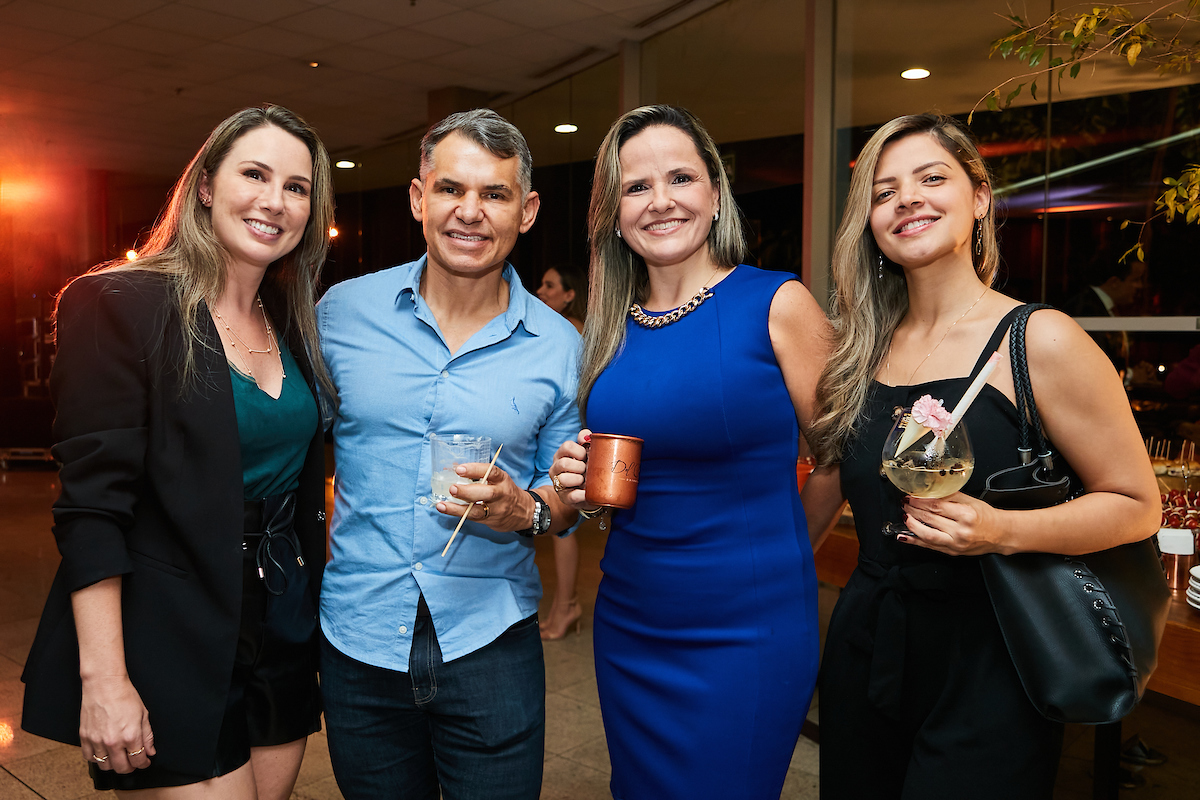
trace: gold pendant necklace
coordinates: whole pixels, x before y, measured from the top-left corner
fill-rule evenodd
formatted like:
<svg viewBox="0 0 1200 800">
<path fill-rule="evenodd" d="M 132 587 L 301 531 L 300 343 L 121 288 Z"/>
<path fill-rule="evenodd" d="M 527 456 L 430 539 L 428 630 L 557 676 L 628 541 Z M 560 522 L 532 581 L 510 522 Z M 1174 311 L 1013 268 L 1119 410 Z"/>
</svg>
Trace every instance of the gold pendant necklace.
<svg viewBox="0 0 1200 800">
<path fill-rule="evenodd" d="M 232 328 L 219 312 L 214 305 L 212 309 L 213 314 L 232 337 L 229 341 L 230 346 L 242 362 L 247 375 L 253 378 L 254 374 L 250 362 L 249 356 L 255 354 L 268 354 L 278 349 L 278 343 L 265 312 L 260 296 L 256 296 L 257 305 L 262 315 L 267 339 L 267 347 L 263 349 L 255 349 L 249 346 Z M 286 379 L 286 374 L 280 351 L 279 358 L 282 377 Z M 243 355 L 238 349 L 239 342 L 247 353 Z"/>
<path fill-rule="evenodd" d="M 985 286 L 984 292 L 966 309 L 961 316 L 953 321 L 942 336 L 934 346 L 911 373 L 908 380 L 904 385 L 911 386 L 913 378 L 917 372 L 944 341 L 954 326 L 960 321 L 967 316 L 970 312 L 986 294 L 988 290 Z M 888 356 L 886 364 L 887 376 L 890 382 L 891 375 L 890 370 L 890 359 L 891 345 L 889 344 Z"/>
</svg>

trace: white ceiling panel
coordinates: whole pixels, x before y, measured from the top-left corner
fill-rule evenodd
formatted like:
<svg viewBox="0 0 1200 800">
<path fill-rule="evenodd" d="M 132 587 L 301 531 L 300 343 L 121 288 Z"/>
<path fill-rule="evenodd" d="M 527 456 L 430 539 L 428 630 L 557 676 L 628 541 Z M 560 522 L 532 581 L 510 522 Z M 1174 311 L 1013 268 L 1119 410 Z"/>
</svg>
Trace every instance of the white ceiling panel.
<svg viewBox="0 0 1200 800">
<path fill-rule="evenodd" d="M 278 20 L 275 24 L 285 29 L 328 39 L 343 43 L 366 38 L 381 32 L 386 25 L 378 20 L 344 11 L 327 8 L 319 8 Z"/>
<path fill-rule="evenodd" d="M 499 49 L 538 66 L 527 74 L 532 74 L 544 70 L 548 65 L 552 66 L 580 53 L 585 49 L 579 43 L 561 38 L 539 30 L 532 30 L 496 43 Z M 573 65 L 567 69 L 572 71 L 577 67 Z"/>
<path fill-rule="evenodd" d="M 267 23 L 311 9 L 313 4 L 307 0 L 179 0 L 178 4 L 198 8 L 237 19 L 241 19 L 261 23 Z"/>
<path fill-rule="evenodd" d="M 120 63 L 120 59 L 106 59 L 98 61 L 91 61 L 74 58 L 65 58 L 57 54 L 43 54 L 23 63 L 21 69 L 30 73 L 62 77 L 87 83 L 92 83 L 109 79 L 116 75 L 126 72 L 128 68 Z"/>
<path fill-rule="evenodd" d="M 176 4 L 164 6 L 137 17 L 133 22 L 151 28 L 196 36 L 211 40 L 218 41 L 253 27 L 254 23 L 242 19 L 196 7 Z"/>
<path fill-rule="evenodd" d="M 54 6 L 49 6 L 34 0 L 14 0 L 0 7 L 0 26 L 11 24 L 58 33 L 74 38 L 82 38 L 113 25 L 114 19 L 85 12 Z"/>
<path fill-rule="evenodd" d="M 134 50 L 165 55 L 185 54 L 208 43 L 205 39 L 170 31 L 158 30 L 133 23 L 123 23 L 100 32 L 93 37 L 96 41 L 128 48 Z"/>
<path fill-rule="evenodd" d="M 476 9 L 480 12 L 531 28 L 540 29 L 571 23 L 576 23 L 596 15 L 596 9 L 576 0 L 493 0 L 480 6 Z"/>
<path fill-rule="evenodd" d="M 423 91 L 449 86 L 462 86 L 490 91 L 494 91 L 494 87 L 485 88 L 479 84 L 480 76 L 446 66 L 436 66 L 426 61 L 412 61 L 396 68 L 378 73 L 380 77 L 392 79 Z"/>
<path fill-rule="evenodd" d="M 273 24 L 257 27 L 225 39 L 226 43 L 244 47 L 294 59 L 308 61 L 312 53 L 336 44 L 329 38 L 288 30 Z"/>
<path fill-rule="evenodd" d="M 39 4 L 86 13 L 118 20 L 130 19 L 154 9 L 168 4 L 167 0 L 39 0 Z"/>
<path fill-rule="evenodd" d="M 3 35 L 0 39 L 3 43 L 0 50 L 6 49 L 11 46 L 24 51 L 42 53 L 55 51 L 68 46 L 77 41 L 76 37 L 37 28 L 32 28 L 14 23 L 5 22 L 0 25 Z"/>
<path fill-rule="evenodd" d="M 398 66 L 409 59 L 405 54 L 367 49 L 356 44 L 339 45 L 313 52 L 312 58 L 319 62 L 322 70 L 326 67 L 348 70 L 359 73 L 372 73 Z"/>
<path fill-rule="evenodd" d="M 417 5 L 403 0 L 336 0 L 327 6 L 331 9 L 340 10 L 383 21 L 394 26 L 406 26 L 448 15 L 461 9 L 442 0 L 422 0 Z"/>
<path fill-rule="evenodd" d="M 468 10 L 464 10 L 431 21 L 410 26 L 415 30 L 442 36 L 463 44 L 487 48 L 488 44 L 523 32 L 526 28 L 493 17 Z"/>
<path fill-rule="evenodd" d="M 462 44 L 440 36 L 421 32 L 406 28 L 394 28 L 384 33 L 356 42 L 354 46 L 374 50 L 409 60 L 423 60 L 461 49 Z"/>
<path fill-rule="evenodd" d="M 428 91 L 457 85 L 511 100 L 591 63 L 615 55 L 621 38 L 646 38 L 666 25 L 635 29 L 618 12 L 642 20 L 676 3 L 671 0 L 394 0 L 0 0 L 0 112 L 22 124 L 19 141 L 0 138 L 0 164 L 18 152 L 54 153 L 56 159 L 74 157 L 93 168 L 176 174 L 212 125 L 237 108 L 265 102 L 282 102 L 317 123 L 333 148 L 369 150 L 427 123 Z M 590 47 L 597 52 L 550 75 L 546 72 Z M 693 0 L 689 14 L 717 4 L 720 0 Z"/>
</svg>

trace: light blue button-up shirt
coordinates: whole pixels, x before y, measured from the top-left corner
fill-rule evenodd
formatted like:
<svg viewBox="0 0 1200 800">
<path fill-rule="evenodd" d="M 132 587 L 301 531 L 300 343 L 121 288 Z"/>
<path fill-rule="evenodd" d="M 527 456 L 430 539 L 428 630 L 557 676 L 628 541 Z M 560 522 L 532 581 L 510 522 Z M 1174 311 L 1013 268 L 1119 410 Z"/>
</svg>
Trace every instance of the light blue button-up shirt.
<svg viewBox="0 0 1200 800">
<path fill-rule="evenodd" d="M 334 421 L 336 464 L 334 515 L 331 524 L 332 559 L 326 568 L 321 597 L 321 622 L 324 633 L 338 650 L 366 664 L 407 672 L 418 599 L 424 594 L 446 662 L 469 654 L 492 642 L 511 625 L 535 613 L 541 593 L 532 540 L 467 521 L 444 559 L 441 555 L 457 521 L 436 511 L 431 500 L 431 433 L 491 436 L 493 450 L 503 444 L 497 464 L 522 488 L 549 485 L 548 470 L 560 443 L 574 439 L 580 428 L 576 402 L 579 336 L 568 321 L 528 293 L 510 264 L 502 271 L 510 289 L 508 309 L 490 321 L 452 355 L 419 289 L 424 259 L 347 281 L 331 287 L 317 307 L 321 347 L 341 403 Z"/>
</svg>

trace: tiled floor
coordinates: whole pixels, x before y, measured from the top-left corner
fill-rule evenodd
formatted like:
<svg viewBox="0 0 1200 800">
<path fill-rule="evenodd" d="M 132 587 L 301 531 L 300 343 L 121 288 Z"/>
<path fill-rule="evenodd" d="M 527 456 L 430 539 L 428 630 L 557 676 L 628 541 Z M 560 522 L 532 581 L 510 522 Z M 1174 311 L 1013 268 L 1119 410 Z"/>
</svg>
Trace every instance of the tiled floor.
<svg viewBox="0 0 1200 800">
<path fill-rule="evenodd" d="M 16 465 L 11 471 L 0 470 L 0 800 L 69 800 L 110 796 L 92 790 L 77 749 L 26 734 L 19 729 L 22 691 L 19 677 L 58 558 L 50 529 L 50 505 L 58 491 L 53 471 Z M 598 563 L 603 546 L 603 533 L 585 529 L 580 536 L 582 557 L 578 595 L 584 607 L 584 633 L 546 644 L 547 690 L 547 739 L 543 798 L 557 800 L 588 800 L 608 798 L 608 759 L 596 693 L 589 624 L 599 574 Z M 1200 712 L 1152 699 L 1137 709 L 1126 722 L 1126 732 L 1137 732 L 1172 758 L 1166 765 L 1142 769 L 1147 787 L 1122 793 L 1122 797 L 1148 800 L 1200 798 Z M 1091 730 L 1076 726 L 1068 731 L 1056 799 L 1081 800 L 1091 797 Z M 308 800 L 341 799 L 331 772 L 324 733 L 312 736 L 293 798 Z M 787 777 L 783 798 L 797 800 L 817 797 L 817 746 L 801 738 Z M 547 595 L 553 590 L 552 544 L 540 540 L 537 561 L 547 579 Z M 837 590 L 825 588 L 821 595 L 821 622 L 827 621 Z M 963 797 L 971 796 L 970 787 L 964 787 Z"/>
</svg>

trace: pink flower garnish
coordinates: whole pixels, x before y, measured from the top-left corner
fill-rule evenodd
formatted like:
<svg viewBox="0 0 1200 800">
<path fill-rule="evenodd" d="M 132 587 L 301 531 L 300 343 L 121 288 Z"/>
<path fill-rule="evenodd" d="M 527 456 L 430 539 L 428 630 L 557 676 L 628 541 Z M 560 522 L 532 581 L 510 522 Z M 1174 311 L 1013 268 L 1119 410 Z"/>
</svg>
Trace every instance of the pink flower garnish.
<svg viewBox="0 0 1200 800">
<path fill-rule="evenodd" d="M 952 420 L 952 414 L 945 409 L 942 400 L 936 400 L 927 394 L 918 399 L 912 406 L 912 419 L 940 436 L 944 435 Z"/>
</svg>

